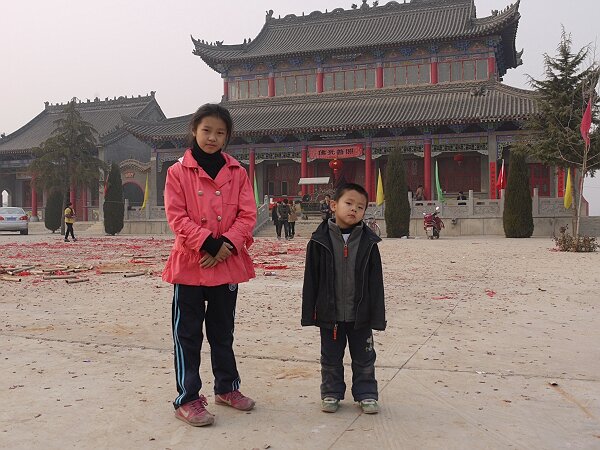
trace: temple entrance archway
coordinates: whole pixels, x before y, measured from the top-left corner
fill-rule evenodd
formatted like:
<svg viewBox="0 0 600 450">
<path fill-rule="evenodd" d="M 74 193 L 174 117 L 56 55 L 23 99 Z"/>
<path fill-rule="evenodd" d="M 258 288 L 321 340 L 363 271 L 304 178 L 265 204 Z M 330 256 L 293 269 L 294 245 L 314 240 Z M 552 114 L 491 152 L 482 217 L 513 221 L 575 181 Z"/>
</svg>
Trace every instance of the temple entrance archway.
<svg viewBox="0 0 600 450">
<path fill-rule="evenodd" d="M 123 184 L 123 193 L 124 199 L 128 200 L 129 206 L 132 207 L 141 207 L 143 203 L 144 193 L 143 189 L 136 183 L 132 182 L 128 182 Z"/>
</svg>

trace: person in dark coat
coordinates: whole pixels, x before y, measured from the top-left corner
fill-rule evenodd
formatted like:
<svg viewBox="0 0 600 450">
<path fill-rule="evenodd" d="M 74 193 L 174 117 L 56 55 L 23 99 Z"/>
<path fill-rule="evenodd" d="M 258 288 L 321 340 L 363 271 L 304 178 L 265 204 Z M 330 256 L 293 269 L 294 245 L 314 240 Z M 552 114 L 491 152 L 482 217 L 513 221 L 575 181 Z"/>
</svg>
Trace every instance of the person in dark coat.
<svg viewBox="0 0 600 450">
<path fill-rule="evenodd" d="M 272 209 L 272 220 L 274 224 L 276 230 L 276 234 L 278 239 L 281 239 L 282 223 L 279 219 L 278 208 L 279 203 L 278 202 L 274 202 Z"/>
<path fill-rule="evenodd" d="M 351 353 L 353 374 L 352 395 L 364 412 L 370 414 L 378 412 L 378 391 L 374 365 L 376 357 L 372 330 L 384 330 L 386 326 L 382 266 L 377 243 L 382 240 L 368 227 L 364 226 L 363 219 L 368 202 L 368 194 L 362 186 L 350 183 L 339 187 L 330 206 L 335 218 L 322 222 L 312 236 L 307 246 L 305 270 L 302 299 L 302 326 L 316 326 L 320 328 L 321 344 L 321 409 L 325 412 L 336 412 L 345 394 L 343 359 L 347 342 Z"/>
</svg>

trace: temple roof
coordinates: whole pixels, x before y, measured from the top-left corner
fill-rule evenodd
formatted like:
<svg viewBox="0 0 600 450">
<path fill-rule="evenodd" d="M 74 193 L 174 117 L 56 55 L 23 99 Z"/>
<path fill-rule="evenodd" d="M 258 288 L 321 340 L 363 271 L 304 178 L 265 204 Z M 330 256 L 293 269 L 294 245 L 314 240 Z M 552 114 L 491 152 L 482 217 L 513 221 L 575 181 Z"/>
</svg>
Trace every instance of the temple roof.
<svg viewBox="0 0 600 450">
<path fill-rule="evenodd" d="M 76 103 L 76 108 L 84 120 L 92 124 L 99 134 L 99 141 L 104 144 L 114 141 L 115 136 L 119 136 L 123 134 L 122 125 L 124 116 L 142 119 L 147 119 L 158 111 L 160 116 L 165 117 L 152 92 L 149 96 L 123 97 L 101 100 L 97 98 L 92 101 L 80 102 Z M 50 137 L 56 126 L 55 121 L 64 115 L 63 111 L 68 104 L 50 104 L 46 102 L 44 110 L 29 122 L 14 132 L 0 139 L 0 153 L 28 151 L 39 146 L 43 142 Z"/>
<path fill-rule="evenodd" d="M 402 45 L 432 44 L 495 35 L 503 35 L 503 53 L 508 67 L 515 67 L 520 63 L 514 47 L 516 30 L 520 16 L 518 10 L 520 0 L 501 11 L 493 11 L 491 16 L 477 19 L 474 0 L 413 0 L 409 3 L 390 2 L 382 6 L 370 6 L 363 0 L 363 5 L 350 10 L 339 8 L 329 12 L 315 11 L 307 15 L 298 16 L 291 14 L 281 18 L 274 18 L 272 10 L 267 12 L 266 23 L 255 39 L 245 39 L 243 44 L 225 45 L 221 42 L 213 44 L 192 38 L 195 47 L 194 54 L 200 56 L 210 67 L 221 73 L 227 70 L 228 65 L 332 51 L 348 51 L 354 49 L 380 49 Z"/>
<path fill-rule="evenodd" d="M 495 81 L 484 81 L 380 89 L 376 90 L 304 95 L 301 101 L 295 96 L 266 98 L 222 103 L 231 112 L 234 122 L 234 136 L 255 136 L 312 133 L 411 127 L 515 121 L 529 118 L 538 112 L 535 94 L 531 91 L 514 88 Z M 125 128 L 140 139 L 155 143 L 170 141 L 180 141 L 186 138 L 191 115 L 166 120 L 158 123 L 129 119 L 125 121 Z"/>
</svg>

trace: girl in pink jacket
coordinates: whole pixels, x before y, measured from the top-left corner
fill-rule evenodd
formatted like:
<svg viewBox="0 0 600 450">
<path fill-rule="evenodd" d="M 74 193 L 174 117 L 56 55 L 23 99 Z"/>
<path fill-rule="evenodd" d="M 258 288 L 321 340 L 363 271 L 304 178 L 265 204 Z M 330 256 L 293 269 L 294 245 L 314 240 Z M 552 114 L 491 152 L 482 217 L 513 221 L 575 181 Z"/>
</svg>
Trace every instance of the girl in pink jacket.
<svg viewBox="0 0 600 450">
<path fill-rule="evenodd" d="M 247 249 L 253 242 L 252 235 L 256 220 L 256 209 L 252 186 L 246 171 L 234 158 L 222 152 L 231 138 L 233 125 L 229 111 L 217 104 L 206 104 L 199 108 L 193 116 L 190 123 L 191 147 L 167 172 L 165 188 L 165 207 L 168 223 L 175 235 L 175 242 L 163 272 L 163 280 L 174 284 L 172 315 L 175 366 L 178 395 L 174 402 L 175 417 L 193 426 L 204 426 L 214 423 L 214 416 L 206 410 L 207 400 L 200 392 L 202 384 L 199 372 L 204 321 L 210 350 L 214 383 L 215 403 L 246 411 L 254 407 L 255 401 L 239 393 L 240 379 L 233 350 L 234 316 L 239 283 L 247 281 L 256 275 Z"/>
</svg>

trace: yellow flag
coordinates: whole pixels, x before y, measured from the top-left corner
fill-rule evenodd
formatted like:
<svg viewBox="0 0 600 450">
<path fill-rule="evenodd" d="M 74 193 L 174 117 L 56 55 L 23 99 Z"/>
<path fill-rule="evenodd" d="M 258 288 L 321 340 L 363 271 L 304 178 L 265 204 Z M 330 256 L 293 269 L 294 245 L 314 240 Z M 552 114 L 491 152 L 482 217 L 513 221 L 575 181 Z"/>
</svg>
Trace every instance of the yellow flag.
<svg viewBox="0 0 600 450">
<path fill-rule="evenodd" d="M 377 187 L 376 198 L 376 205 L 379 206 L 383 204 L 384 202 L 384 195 L 382 178 L 380 169 L 379 168 L 378 175 Z"/>
<path fill-rule="evenodd" d="M 571 207 L 572 203 L 572 185 L 570 172 L 570 168 L 569 167 L 567 178 L 564 196 L 564 206 L 567 210 Z"/>
<path fill-rule="evenodd" d="M 145 186 L 144 198 L 143 203 L 141 207 L 141 209 L 144 209 L 146 207 L 149 196 L 149 174 L 147 174 Z"/>
</svg>

